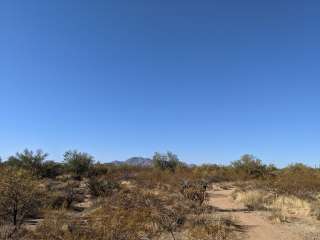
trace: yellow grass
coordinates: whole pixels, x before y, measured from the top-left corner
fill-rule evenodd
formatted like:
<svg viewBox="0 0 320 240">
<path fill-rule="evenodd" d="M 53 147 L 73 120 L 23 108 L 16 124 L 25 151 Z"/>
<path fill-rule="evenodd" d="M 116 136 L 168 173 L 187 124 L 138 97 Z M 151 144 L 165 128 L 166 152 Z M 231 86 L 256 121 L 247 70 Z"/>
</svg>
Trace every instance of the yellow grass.
<svg viewBox="0 0 320 240">
<path fill-rule="evenodd" d="M 306 201 L 293 196 L 280 196 L 276 198 L 275 199 L 270 206 L 270 208 L 279 210 L 280 211 L 285 215 L 304 216 L 309 216 L 311 212 L 311 205 L 310 203 Z"/>
</svg>

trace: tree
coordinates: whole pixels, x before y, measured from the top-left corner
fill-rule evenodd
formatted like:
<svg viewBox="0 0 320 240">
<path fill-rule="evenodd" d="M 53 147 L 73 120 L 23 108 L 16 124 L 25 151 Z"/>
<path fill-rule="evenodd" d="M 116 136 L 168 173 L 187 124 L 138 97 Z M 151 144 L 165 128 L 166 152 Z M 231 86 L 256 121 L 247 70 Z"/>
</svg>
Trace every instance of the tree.
<svg viewBox="0 0 320 240">
<path fill-rule="evenodd" d="M 165 154 L 161 154 L 156 152 L 153 157 L 153 163 L 155 167 L 160 169 L 163 170 L 170 170 L 174 172 L 177 167 L 182 165 L 182 164 L 179 160 L 176 154 L 171 153 L 173 152 L 168 152 Z"/>
<path fill-rule="evenodd" d="M 263 176 L 266 171 L 267 166 L 263 164 L 262 165 L 262 161 L 254 156 L 249 154 L 245 154 L 238 160 L 231 163 L 232 167 L 238 171 L 239 171 L 245 174 L 246 176 L 244 177 L 259 177 Z"/>
<path fill-rule="evenodd" d="M 39 190 L 36 182 L 33 178 L 33 176 L 29 173 L 21 169 L 19 170 L 8 167 L 0 170 L 0 217 L 2 221 L 9 223 L 15 226 L 15 229 L 19 228 L 27 217 L 36 214 L 41 204 L 40 202 L 41 194 Z"/>
<path fill-rule="evenodd" d="M 67 151 L 64 155 L 64 162 L 69 170 L 77 177 L 79 177 L 83 176 L 88 173 L 89 169 L 93 166 L 94 162 L 94 160 L 92 156 L 87 153 L 83 152 L 79 152 L 75 150 L 73 151 Z"/>
<path fill-rule="evenodd" d="M 41 176 L 42 168 L 44 162 L 48 155 L 48 154 L 43 152 L 42 150 L 38 150 L 35 152 L 25 149 L 22 153 L 18 153 L 14 156 L 9 157 L 8 161 L 6 163 L 7 166 L 22 168 L 29 171 L 35 176 L 39 177 Z"/>
</svg>

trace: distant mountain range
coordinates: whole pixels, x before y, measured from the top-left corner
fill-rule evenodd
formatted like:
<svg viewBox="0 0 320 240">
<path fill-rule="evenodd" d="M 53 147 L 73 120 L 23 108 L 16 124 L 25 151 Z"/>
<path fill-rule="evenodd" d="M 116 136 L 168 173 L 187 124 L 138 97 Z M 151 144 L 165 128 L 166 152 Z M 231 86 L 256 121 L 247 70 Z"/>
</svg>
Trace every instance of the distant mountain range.
<svg viewBox="0 0 320 240">
<path fill-rule="evenodd" d="M 130 158 L 125 161 L 118 161 L 118 160 L 111 162 L 112 164 L 119 165 L 126 165 L 137 166 L 141 166 L 148 167 L 153 165 L 153 160 L 149 158 L 139 157 L 134 157 Z"/>
<path fill-rule="evenodd" d="M 141 157 L 133 157 L 128 159 L 124 161 L 122 161 L 116 160 L 109 163 L 116 165 L 128 165 L 132 166 L 147 167 L 152 167 L 153 165 L 153 160 L 149 158 Z M 180 161 L 183 165 L 190 167 L 192 167 L 197 166 L 194 164 L 188 164 L 184 162 Z"/>
</svg>

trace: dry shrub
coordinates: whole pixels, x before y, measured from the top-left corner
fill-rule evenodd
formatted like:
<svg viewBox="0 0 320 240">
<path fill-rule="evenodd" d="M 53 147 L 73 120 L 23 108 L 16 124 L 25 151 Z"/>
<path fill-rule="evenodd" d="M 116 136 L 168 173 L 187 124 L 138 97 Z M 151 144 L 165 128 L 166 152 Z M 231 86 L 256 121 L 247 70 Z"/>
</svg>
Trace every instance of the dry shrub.
<svg viewBox="0 0 320 240">
<path fill-rule="evenodd" d="M 47 208 L 54 209 L 59 209 L 64 208 L 69 209 L 73 208 L 75 202 L 82 202 L 84 197 L 84 193 L 79 182 L 77 181 L 68 181 L 68 182 L 61 184 L 50 189 L 49 194 L 47 194 L 46 205 Z"/>
<path fill-rule="evenodd" d="M 134 179 L 138 187 L 148 189 L 156 189 L 168 191 L 173 191 L 178 189 L 179 187 L 179 180 L 178 175 L 175 174 L 169 171 L 162 171 L 158 169 L 148 169 L 139 172 Z"/>
<path fill-rule="evenodd" d="M 26 238 L 26 236 L 28 232 L 26 229 L 20 228 L 18 229 L 11 225 L 7 225 L 7 224 L 0 223 L 0 239 L 3 240 L 30 240 Z"/>
<path fill-rule="evenodd" d="M 11 168 L 1 169 L 0 176 L 0 221 L 7 222 L 5 223 L 11 224 L 18 228 L 24 223 L 25 219 L 29 217 L 36 217 L 42 204 L 42 200 L 43 192 L 40 190 L 39 185 L 29 173 L 25 171 Z"/>
<path fill-rule="evenodd" d="M 239 202 L 243 203 L 249 210 L 261 210 L 265 209 L 266 202 L 266 198 L 267 194 L 265 192 L 257 191 L 235 191 L 233 194 L 234 199 Z"/>
<path fill-rule="evenodd" d="M 188 239 L 193 240 L 221 240 L 232 239 L 233 232 L 237 226 L 232 219 L 225 216 L 224 217 L 212 215 L 204 214 L 199 215 L 191 217 L 191 224 L 188 230 Z"/>
<path fill-rule="evenodd" d="M 209 183 L 213 183 L 229 181 L 233 181 L 237 179 L 238 177 L 235 171 L 232 167 L 222 166 L 217 165 L 213 164 L 204 164 L 204 165 L 192 168 L 192 176 L 196 178 L 203 179 L 204 179 Z"/>
<path fill-rule="evenodd" d="M 310 203 L 305 200 L 298 198 L 294 196 L 280 196 L 276 198 L 275 198 L 271 205 L 270 206 L 271 209 L 275 209 L 281 212 L 283 215 L 290 216 L 294 215 L 295 216 L 308 216 L 311 212 L 311 207 Z"/>
<path fill-rule="evenodd" d="M 92 213 L 89 218 L 90 226 L 94 226 L 94 230 L 97 236 L 104 236 L 103 239 L 118 240 L 116 239 L 123 240 L 121 239 L 135 240 L 154 237 L 166 233 L 170 233 L 173 238 L 176 230 L 177 232 L 183 224 L 185 219 L 185 209 L 181 204 L 176 204 L 176 195 L 163 196 L 159 196 L 149 192 L 145 192 L 138 189 L 133 189 L 129 190 L 123 190 L 115 194 L 106 200 L 105 204 Z"/>
<path fill-rule="evenodd" d="M 318 220 L 320 220 L 320 201 L 318 200 L 316 201 L 314 201 L 311 205 L 311 212 L 312 216 L 313 216 Z"/>
<path fill-rule="evenodd" d="M 170 233 L 173 239 L 174 240 L 175 240 L 175 237 L 174 232 L 184 223 L 185 219 L 184 215 L 174 209 L 172 209 L 167 207 L 163 207 L 161 208 L 155 209 L 152 213 L 152 220 L 157 226 L 160 231 L 162 231 Z"/>
<path fill-rule="evenodd" d="M 282 170 L 274 179 L 270 179 L 269 181 L 264 184 L 267 186 L 273 191 L 279 194 L 292 195 L 305 199 L 310 199 L 315 200 L 316 196 L 320 191 L 320 173 L 317 169 L 310 168 L 302 164 L 297 164 L 288 167 Z"/>
<path fill-rule="evenodd" d="M 152 209 L 158 204 L 159 200 L 154 195 L 141 192 L 137 190 L 136 191 L 124 190 L 110 197 L 101 208 L 98 209 L 90 215 L 89 220 L 90 225 L 94 226 L 94 230 L 99 240 L 101 235 L 105 240 L 135 240 L 154 235 L 155 231 L 152 224 Z"/>
<path fill-rule="evenodd" d="M 185 198 L 192 201 L 196 202 L 200 205 L 202 205 L 207 198 L 207 193 L 206 193 L 208 186 L 208 184 L 204 182 L 200 181 L 194 182 L 190 182 L 186 181 L 188 182 L 183 182 L 182 186 L 180 191 Z"/>
<path fill-rule="evenodd" d="M 111 180 L 99 180 L 99 179 L 95 177 L 91 177 L 88 182 L 87 185 L 89 189 L 90 194 L 95 197 L 104 197 L 111 196 L 114 192 L 119 190 L 120 189 L 120 185 L 115 181 Z"/>
<path fill-rule="evenodd" d="M 74 239 L 71 233 L 68 228 L 68 226 L 70 219 L 66 214 L 66 213 L 62 211 L 57 211 L 59 212 L 51 212 L 47 215 L 42 223 L 38 225 L 35 231 L 36 232 L 30 233 L 30 239 L 47 240 L 62 240 L 60 239 L 69 240 Z"/>
<path fill-rule="evenodd" d="M 272 209 L 269 218 L 273 223 L 283 223 L 288 222 L 288 218 L 281 209 Z"/>
</svg>

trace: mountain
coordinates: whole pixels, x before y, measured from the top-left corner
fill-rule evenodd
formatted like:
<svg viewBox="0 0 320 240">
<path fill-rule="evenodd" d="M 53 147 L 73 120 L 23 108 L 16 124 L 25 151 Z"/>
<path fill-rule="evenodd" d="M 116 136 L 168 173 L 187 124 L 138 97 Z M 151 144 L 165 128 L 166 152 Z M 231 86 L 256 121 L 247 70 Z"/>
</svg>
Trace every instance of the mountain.
<svg viewBox="0 0 320 240">
<path fill-rule="evenodd" d="M 130 158 L 125 161 L 117 161 L 117 160 L 110 163 L 117 165 L 123 165 L 125 164 L 133 166 L 141 166 L 148 167 L 153 165 L 153 160 L 149 158 L 139 157 L 134 157 Z"/>
</svg>

